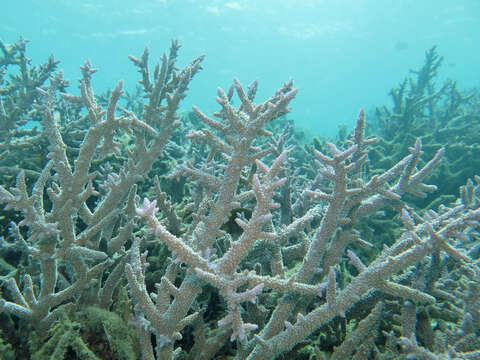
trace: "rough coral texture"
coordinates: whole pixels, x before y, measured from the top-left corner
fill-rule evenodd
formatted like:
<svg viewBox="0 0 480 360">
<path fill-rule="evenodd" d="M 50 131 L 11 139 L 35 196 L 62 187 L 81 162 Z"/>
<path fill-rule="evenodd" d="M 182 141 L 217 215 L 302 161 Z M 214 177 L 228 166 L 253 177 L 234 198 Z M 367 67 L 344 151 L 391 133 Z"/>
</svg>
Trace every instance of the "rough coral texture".
<svg viewBox="0 0 480 360">
<path fill-rule="evenodd" d="M 210 115 L 193 106 L 193 114 L 182 116 L 179 109 L 193 78 L 201 69 L 202 55 L 181 69 L 175 64 L 180 46 L 176 41 L 151 72 L 148 48 L 140 58 L 130 57 L 141 76 L 142 97 L 125 96 L 121 80 L 111 92 L 97 97 L 91 83 L 96 70 L 89 61 L 81 67 L 80 95 L 66 93 L 68 86 L 52 57 L 44 67 L 28 70 L 24 40 L 14 45 L 2 44 L 3 57 L 0 61 L 0 130 L 12 135 L 2 139 L 0 159 L 3 170 L 0 200 L 5 206 L 1 219 L 2 255 L 5 259 L 0 302 L 2 344 L 17 345 L 17 356 L 63 359 L 225 359 L 325 358 L 338 359 L 480 359 L 479 264 L 480 178 L 467 180 L 457 199 L 428 212 L 410 205 L 404 198 L 423 197 L 437 189 L 427 179 L 441 164 L 444 148 L 424 159 L 421 138 L 414 139 L 404 156 L 389 167 L 376 172 L 368 152 L 378 140 L 365 134 L 366 112 L 360 110 L 353 132 L 340 144 L 326 143 L 324 151 L 307 151 L 296 143 L 290 126 L 281 127 L 298 92 L 291 79 L 264 102 L 256 102 L 257 81 L 245 88 L 236 78 L 228 91 L 217 89 L 218 111 Z M 400 232 L 386 244 L 362 237 L 365 222 L 387 209 L 396 213 Z M 20 79 L 5 77 L 10 66 L 19 66 L 32 74 L 26 81 L 36 88 L 26 97 Z M 18 139 L 34 141 L 46 155 L 31 161 L 14 159 L 35 156 L 19 144 Z M 34 131 L 21 133 L 23 125 L 30 120 L 39 122 Z M 7 174 L 17 173 L 15 183 Z"/>
</svg>

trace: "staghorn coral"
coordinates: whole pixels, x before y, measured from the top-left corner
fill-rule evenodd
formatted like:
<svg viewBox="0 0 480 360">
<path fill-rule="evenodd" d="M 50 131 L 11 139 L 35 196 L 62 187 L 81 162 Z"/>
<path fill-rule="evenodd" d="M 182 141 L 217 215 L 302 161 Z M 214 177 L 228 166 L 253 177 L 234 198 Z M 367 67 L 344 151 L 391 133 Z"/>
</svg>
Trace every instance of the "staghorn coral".
<svg viewBox="0 0 480 360">
<path fill-rule="evenodd" d="M 26 48 L 28 41 L 20 38 L 15 44 L 6 44 L 0 40 L 0 48 L 1 52 L 0 61 L 0 153 L 1 184 L 4 184 L 18 173 L 19 169 L 29 171 L 38 176 L 38 169 L 43 167 L 41 155 L 46 145 L 37 126 L 30 126 L 30 122 L 35 122 L 40 119 L 37 113 L 31 113 L 32 105 L 36 103 L 41 96 L 37 89 L 45 85 L 50 76 L 57 70 L 59 62 L 54 59 L 53 55 L 44 63 L 38 66 L 31 65 L 31 60 L 26 55 Z M 65 82 L 61 84 L 63 90 L 69 84 Z"/>
<path fill-rule="evenodd" d="M 433 47 L 425 52 L 425 62 L 419 70 L 411 70 L 412 75 L 404 79 L 399 86 L 391 90 L 392 106 L 378 108 L 370 127 L 380 137 L 377 146 L 372 150 L 371 157 L 378 167 L 373 172 L 380 172 L 399 161 L 415 138 L 421 137 L 425 154 L 430 156 L 441 147 L 445 148 L 445 160 L 430 180 L 439 186 L 439 190 L 425 199 L 409 199 L 419 206 L 435 208 L 445 201 L 453 201 L 458 195 L 458 189 L 465 181 L 478 173 L 480 154 L 479 139 L 480 129 L 480 107 L 478 103 L 478 92 L 474 90 L 465 91 L 459 89 L 455 81 L 449 79 L 438 85 L 438 75 L 443 59 L 438 53 L 437 48 Z"/>
<path fill-rule="evenodd" d="M 449 244 L 433 235 L 422 240 L 416 234 L 414 238 L 402 237 L 367 266 L 351 251 L 346 252 L 359 274 L 343 285 L 343 289 L 337 290 L 336 265 L 343 262 L 342 255 L 350 242 L 361 241 L 352 226 L 361 219 L 389 204 L 400 209 L 403 205 L 399 197 L 406 192 L 419 196 L 435 188 L 422 184 L 421 180 L 437 166 L 442 154 L 442 150 L 420 170 L 415 170 L 421 154 L 421 145 L 418 140 L 408 156 L 384 174 L 366 181 L 359 176 L 367 158 L 367 148 L 375 139 L 364 140 L 365 119 L 362 111 L 349 147 L 342 151 L 329 143 L 333 158 L 316 151 L 317 165 L 321 174 L 334 184 L 327 192 L 308 188 L 302 201 L 309 203 L 311 208 L 283 229 L 272 211 L 281 206 L 272 201 L 272 190 L 285 185 L 286 179 L 277 177 L 288 156 L 288 149 L 274 159 L 270 168 L 257 158 L 259 153 L 267 157 L 272 150 L 252 146 L 246 134 L 256 134 L 251 128 L 267 117 L 261 111 L 276 110 L 280 101 L 274 96 L 264 104 L 253 104 L 253 96 L 248 97 L 237 81 L 234 86 L 241 101 L 239 108 L 233 108 L 227 95 L 220 89 L 218 101 L 223 109 L 216 114 L 223 122 L 212 119 L 195 109 L 200 119 L 217 131 L 205 130 L 191 133 L 190 138 L 211 144 L 210 163 L 222 162 L 213 168 L 203 163 L 199 169 L 192 164 L 181 166 L 175 176 L 183 175 L 201 184 L 207 194 L 212 194 L 212 199 L 205 204 L 199 203 L 198 217 L 182 237 L 173 236 L 156 218 L 156 201 L 144 200 L 143 208 L 138 208 L 137 213 L 146 219 L 150 230 L 173 251 L 174 259 L 162 280 L 152 301 L 144 286 L 146 255 L 140 256 L 137 241 L 131 262 L 126 268 L 130 286 L 137 302 L 137 311 L 142 317 L 141 336 L 147 337 L 150 330 L 158 338 L 156 351 L 160 358 L 169 358 L 174 350 L 174 341 L 182 338 L 180 329 L 196 320 L 200 312 L 188 313 L 193 300 L 201 290 L 195 279 L 195 275 L 216 288 L 227 303 L 226 317 L 217 319 L 217 328 L 229 330 L 231 339 L 237 341 L 237 358 L 261 359 L 272 358 L 290 349 L 320 327 L 346 312 L 373 289 L 420 303 L 435 303 L 434 297 L 413 287 L 390 281 L 401 270 L 417 263 L 434 249 L 443 250 L 460 261 L 469 259 L 453 250 Z M 277 304 L 268 321 L 261 321 L 264 327 L 258 335 L 248 340 L 248 332 L 257 330 L 259 323 L 248 323 L 243 319 L 240 302 L 260 303 L 262 290 L 276 290 Z M 306 232 L 307 244 L 298 241 L 302 263 L 289 278 L 285 279 L 283 257 L 287 250 L 282 249 L 282 240 L 296 235 L 300 231 Z M 226 220 L 225 213 L 245 202 L 251 202 L 255 197 L 251 219 L 235 219 L 243 231 L 237 239 L 228 239 L 230 235 L 222 233 L 219 227 Z M 253 245 L 260 240 L 274 247 L 269 261 L 271 270 L 270 274 L 262 274 L 262 267 L 244 268 L 241 264 Z M 237 163 L 250 164 L 255 159 L 257 172 L 251 177 L 251 187 L 244 188 L 245 183 Z M 306 309 L 297 305 L 298 298 L 320 297 L 314 310 L 302 316 Z M 180 261 L 191 266 L 180 285 L 174 285 L 176 267 Z M 212 247 L 214 233 L 227 238 L 228 247 L 221 253 Z M 214 351 L 210 347 L 221 342 L 214 341 L 201 353 L 191 353 L 191 358 L 208 358 Z M 323 212 L 318 229 L 307 230 L 316 212 Z M 153 357 L 153 351 L 146 340 L 145 358 Z M 329 204 L 322 209 L 313 203 L 312 197 Z M 225 202 L 221 199 L 226 191 L 231 199 Z M 409 214 L 404 210 L 404 221 L 408 224 Z M 282 88 L 276 95 L 284 93 L 292 93 Z M 480 213 L 474 212 L 471 217 L 476 220 Z M 294 324 L 289 323 L 296 313 L 297 318 Z M 396 185 L 386 185 L 396 178 Z M 236 137 L 229 131 L 234 126 Z M 170 328 L 165 323 L 177 324 Z M 237 188 L 232 190 L 232 181 Z M 183 319 L 178 317 L 184 311 Z M 217 334 L 224 339 L 224 333 Z M 249 313 L 259 311 L 250 309 Z"/>
<path fill-rule="evenodd" d="M 1 298 L 0 307 L 3 311 L 19 317 L 40 330 L 53 326 L 63 309 L 75 307 L 79 311 L 88 304 L 108 309 L 112 303 L 115 289 L 121 280 L 126 258 L 124 246 L 131 237 L 135 226 L 134 211 L 135 183 L 139 182 L 150 169 L 167 144 L 169 135 L 179 126 L 176 112 L 191 79 L 200 68 L 201 57 L 195 60 L 179 73 L 174 65 L 179 44 L 173 41 L 170 53 L 162 59 L 161 73 L 156 73 L 150 88 L 151 96 L 148 106 L 152 110 L 143 122 L 127 111 L 125 116 L 117 116 L 117 103 L 123 91 L 121 80 L 112 93 L 106 111 L 97 104 L 91 84 L 91 77 L 96 71 L 88 61 L 81 69 L 83 77 L 80 81 L 81 96 L 60 93 L 63 100 L 80 105 L 88 112 L 89 125 L 82 133 L 83 138 L 77 156 L 69 157 L 56 114 L 57 92 L 63 89 L 64 82 L 60 71 L 50 78 L 50 87 L 37 89 L 41 99 L 34 108 L 42 119 L 42 136 L 48 140 L 48 160 L 32 187 L 26 180 L 26 174 L 23 170 L 18 174 L 15 187 L 8 189 L 0 186 L 0 202 L 8 204 L 6 208 L 21 212 L 24 218 L 18 223 L 11 222 L 12 234 L 17 246 L 29 256 L 24 269 L 9 275 L 5 281 L 9 300 Z M 123 161 L 121 170 L 116 173 L 110 173 L 102 191 L 101 186 L 95 179 L 97 173 L 93 168 L 94 160 L 101 161 L 109 154 L 120 154 L 120 143 L 116 140 L 120 132 L 137 134 L 130 156 Z M 147 61 L 148 53 L 146 49 L 143 60 Z M 14 246 L 10 241 L 5 246 Z"/>
<path fill-rule="evenodd" d="M 212 359 L 217 358 L 253 359 L 296 358 L 391 358 L 474 354 L 480 348 L 473 338 L 478 332 L 478 230 L 480 218 L 478 179 L 465 185 L 456 203 L 445 203 L 438 211 L 420 212 L 404 200 L 434 192 L 437 187 L 424 182 L 440 166 L 444 148 L 425 158 L 421 139 L 413 140 L 407 154 L 379 172 L 365 170 L 377 166 L 368 159 L 377 139 L 365 136 L 366 117 L 361 109 L 353 132 L 338 144 L 328 143 L 308 154 L 294 147 L 293 130 L 284 119 L 297 92 L 290 80 L 264 102 L 256 103 L 257 81 L 245 89 L 237 79 L 228 91 L 218 90 L 219 111 L 210 116 L 194 106 L 195 119 L 182 122 L 178 110 L 193 77 L 201 69 L 202 55 L 180 70 L 175 66 L 180 45 L 175 41 L 151 72 L 148 49 L 140 58 L 129 57 L 140 73 L 143 108 L 129 95 L 130 110 L 118 106 L 123 93 L 123 81 L 98 99 L 90 82 L 96 71 L 88 61 L 81 69 L 80 96 L 64 93 L 66 83 L 60 72 L 50 76 L 50 86 L 38 86 L 37 99 L 23 110 L 41 121 L 41 133 L 48 151 L 37 173 L 18 172 L 15 186 L 0 186 L 0 200 L 17 218 L 12 217 L 2 248 L 19 253 L 13 262 L 16 270 L 5 273 L 0 304 L 3 333 L 30 332 L 29 356 L 44 357 L 53 352 L 60 358 Z M 403 226 L 387 244 L 369 243 L 359 235 L 363 223 L 384 209 L 397 213 Z M 134 332 L 137 340 L 126 343 L 112 336 L 127 338 Z M 15 342 L 2 334 L 3 344 Z M 274 123 L 286 124 L 280 133 Z"/>
</svg>

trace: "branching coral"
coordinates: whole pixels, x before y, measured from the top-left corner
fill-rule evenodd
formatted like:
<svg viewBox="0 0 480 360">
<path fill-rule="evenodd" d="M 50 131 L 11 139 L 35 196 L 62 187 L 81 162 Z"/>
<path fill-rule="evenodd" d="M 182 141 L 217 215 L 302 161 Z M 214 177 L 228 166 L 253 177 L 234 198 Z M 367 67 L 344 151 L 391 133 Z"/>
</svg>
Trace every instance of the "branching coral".
<svg viewBox="0 0 480 360">
<path fill-rule="evenodd" d="M 480 219 L 478 179 L 463 186 L 460 200 L 424 214 L 405 201 L 437 190 L 425 181 L 439 167 L 444 151 L 443 147 L 423 160 L 422 140 L 413 140 L 406 155 L 380 171 L 364 171 L 376 167 L 368 159 L 377 139 L 365 136 L 366 117 L 361 109 L 353 133 L 340 144 L 327 143 L 324 151 L 314 150 L 307 161 L 295 155 L 289 128 L 276 135 L 268 126 L 286 115 L 297 91 L 290 80 L 264 102 L 256 103 L 257 81 L 245 89 L 236 78 L 228 91 L 218 90 L 219 111 L 211 116 L 193 107 L 199 125 L 190 129 L 182 126 L 179 107 L 193 78 L 201 68 L 202 55 L 180 70 L 175 66 L 180 45 L 175 41 L 152 72 L 147 49 L 140 58 L 129 57 L 140 73 L 144 102 L 143 111 L 129 111 L 119 106 L 124 84 L 120 81 L 107 98 L 97 99 L 91 83 L 96 70 L 89 61 L 81 68 L 80 95 L 66 94 L 62 72 L 50 76 L 50 86 L 38 85 L 33 103 L 35 118 L 41 120 L 41 133 L 49 151 L 37 173 L 18 172 L 15 186 L 0 186 L 0 202 L 19 218 L 10 222 L 10 235 L 3 239 L 4 248 L 15 248 L 23 257 L 16 270 L 6 275 L 0 304 L 1 316 L 10 316 L 22 331 L 30 330 L 47 345 L 31 348 L 32 355 L 53 352 L 66 359 L 70 350 L 89 358 L 101 357 L 97 346 L 82 328 L 101 322 L 108 344 L 119 344 L 108 324 L 108 312 L 115 312 L 115 328 L 125 335 L 127 325 L 135 330 L 141 349 L 129 348 L 122 353 L 149 359 L 209 359 L 226 356 L 242 359 L 273 359 L 286 353 L 298 358 L 302 347 L 311 349 L 320 359 L 327 351 L 332 358 L 386 358 L 397 356 L 463 355 L 480 350 L 475 342 L 469 342 L 478 330 L 478 249 L 475 245 Z M 362 240 L 359 230 L 363 222 L 386 207 L 397 213 L 403 226 L 398 237 L 390 239 L 389 246 Z M 5 59 L 15 59 L 15 48 L 3 46 Z M 165 187 L 164 177 L 182 180 L 175 186 Z M 432 57 L 429 74 L 435 73 L 439 59 Z M 176 167 L 172 172 L 165 164 L 175 156 Z M 428 81 L 421 77 L 416 87 L 428 88 Z M 369 247 L 368 257 L 358 250 Z M 122 289 L 121 284 L 128 284 L 128 296 Z M 307 163 L 308 176 L 300 176 Z"/>
</svg>

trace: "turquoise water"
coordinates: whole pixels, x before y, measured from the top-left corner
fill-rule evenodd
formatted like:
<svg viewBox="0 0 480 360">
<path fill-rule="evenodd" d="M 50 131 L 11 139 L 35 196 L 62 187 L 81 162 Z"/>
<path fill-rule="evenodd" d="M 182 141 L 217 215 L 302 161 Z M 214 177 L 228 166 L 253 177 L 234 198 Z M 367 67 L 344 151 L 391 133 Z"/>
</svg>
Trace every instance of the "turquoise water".
<svg viewBox="0 0 480 360">
<path fill-rule="evenodd" d="M 35 63 L 44 62 L 51 53 L 60 60 L 66 78 L 72 80 L 71 91 L 75 91 L 80 65 L 89 58 L 99 70 L 94 83 L 97 93 L 113 87 L 119 79 L 124 79 L 126 89 L 134 90 L 138 76 L 127 57 L 130 53 L 139 57 L 146 45 L 150 48 L 153 60 L 169 47 L 171 38 L 178 38 L 183 45 L 180 55 L 181 66 L 203 52 L 207 55 L 203 71 L 193 82 L 190 93 L 184 104 L 187 109 L 194 103 L 206 112 L 216 110 L 216 87 L 228 88 L 233 78 L 237 76 L 244 85 L 259 78 L 260 88 L 257 99 L 262 101 L 285 81 L 293 77 L 300 92 L 292 105 L 292 117 L 298 127 L 306 129 L 312 134 L 334 135 L 340 123 L 352 125 L 359 108 L 371 109 L 389 102 L 388 91 L 402 80 L 411 68 L 419 68 L 423 63 L 424 51 L 438 44 L 438 52 L 446 59 L 440 71 L 440 76 L 453 78 L 461 89 L 479 86 L 480 42 L 480 1 L 476 0 L 294 0 L 233 1 L 175 0 L 139 1 L 2 0 L 0 11 L 0 38 L 10 44 L 22 36 L 30 40 L 28 53 Z"/>
</svg>

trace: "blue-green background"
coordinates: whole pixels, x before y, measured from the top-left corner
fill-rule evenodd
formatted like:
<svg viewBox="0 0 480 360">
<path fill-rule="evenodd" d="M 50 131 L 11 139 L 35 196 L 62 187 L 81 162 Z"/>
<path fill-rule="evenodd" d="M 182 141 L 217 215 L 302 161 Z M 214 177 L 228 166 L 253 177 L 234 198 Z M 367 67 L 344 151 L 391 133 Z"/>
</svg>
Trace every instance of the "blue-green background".
<svg viewBox="0 0 480 360">
<path fill-rule="evenodd" d="M 179 0 L 96 1 L 50 0 L 0 0 L 0 38 L 8 44 L 22 36 L 30 40 L 28 54 L 36 64 L 45 61 L 52 52 L 61 62 L 61 66 L 75 91 L 80 65 L 89 58 L 99 70 L 94 82 L 97 92 L 113 87 L 119 79 L 124 79 L 126 89 L 134 90 L 138 76 L 126 55 L 140 56 L 145 46 L 149 46 L 154 61 L 169 47 L 171 38 L 178 38 L 183 45 L 179 60 L 182 65 L 202 53 L 207 54 L 203 70 L 193 82 L 185 107 L 196 104 L 206 112 L 218 109 L 214 100 L 217 86 L 228 88 L 234 76 L 246 85 L 256 78 L 261 82 L 258 100 L 262 100 L 292 76 L 300 91 L 292 106 L 292 114 L 297 126 L 308 130 L 310 134 L 335 135 L 339 123 L 352 125 L 360 106 L 368 109 L 388 103 L 388 91 L 405 77 L 411 68 L 419 68 L 423 63 L 425 50 L 436 44 L 445 61 L 440 71 L 441 77 L 448 77 L 457 81 L 460 89 L 480 86 L 480 0 L 236 0 L 231 1 Z"/>
</svg>

